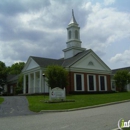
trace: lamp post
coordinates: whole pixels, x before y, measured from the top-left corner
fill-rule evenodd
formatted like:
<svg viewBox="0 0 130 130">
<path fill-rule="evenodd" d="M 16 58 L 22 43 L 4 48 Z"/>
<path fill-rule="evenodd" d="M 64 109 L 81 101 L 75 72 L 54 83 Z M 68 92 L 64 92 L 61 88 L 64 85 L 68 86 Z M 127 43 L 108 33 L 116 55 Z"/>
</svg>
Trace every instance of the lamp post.
<svg viewBox="0 0 130 130">
<path fill-rule="evenodd" d="M 44 100 L 45 98 L 45 74 L 44 73 L 42 74 L 44 81 Z"/>
</svg>

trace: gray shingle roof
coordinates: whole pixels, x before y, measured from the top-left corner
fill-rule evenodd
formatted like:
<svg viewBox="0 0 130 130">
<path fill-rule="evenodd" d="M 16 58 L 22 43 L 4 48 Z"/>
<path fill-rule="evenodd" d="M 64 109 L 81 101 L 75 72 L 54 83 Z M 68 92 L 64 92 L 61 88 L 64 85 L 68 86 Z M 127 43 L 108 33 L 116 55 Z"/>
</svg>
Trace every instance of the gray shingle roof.
<svg viewBox="0 0 130 130">
<path fill-rule="evenodd" d="M 9 74 L 8 76 L 7 74 L 7 81 L 11 80 L 12 78 L 16 76 L 17 75 L 13 75 Z"/>
<path fill-rule="evenodd" d="M 130 67 L 126 67 L 122 68 L 114 69 L 112 71 L 112 74 L 115 74 L 117 71 L 122 70 L 126 70 L 130 71 Z"/>
<path fill-rule="evenodd" d="M 65 59 L 58 59 L 60 60 L 47 58 L 37 57 L 31 56 L 32 59 L 41 67 L 45 67 L 45 68 L 49 65 L 54 65 L 52 64 L 57 65 L 62 65 L 62 64 L 64 60 Z"/>
<path fill-rule="evenodd" d="M 18 75 L 9 75 L 7 78 L 7 82 L 9 82 L 16 81 L 16 83 L 19 77 L 19 73 Z M 9 77 L 11 78 L 8 78 Z"/>
<path fill-rule="evenodd" d="M 79 60 L 90 52 L 92 50 L 86 50 L 77 54 L 73 57 L 67 59 L 61 58 L 63 59 L 54 59 L 46 58 L 31 56 L 31 58 L 41 67 L 45 67 L 45 68 L 49 65 L 54 65 L 52 64 L 57 65 L 59 65 L 65 67 L 69 67 L 70 66 Z"/>
<path fill-rule="evenodd" d="M 64 60 L 64 62 L 62 64 L 63 67 L 68 67 L 72 65 L 79 60 L 91 52 L 91 49 L 87 50 L 86 50 L 82 52 L 81 52 L 70 58 Z"/>
</svg>

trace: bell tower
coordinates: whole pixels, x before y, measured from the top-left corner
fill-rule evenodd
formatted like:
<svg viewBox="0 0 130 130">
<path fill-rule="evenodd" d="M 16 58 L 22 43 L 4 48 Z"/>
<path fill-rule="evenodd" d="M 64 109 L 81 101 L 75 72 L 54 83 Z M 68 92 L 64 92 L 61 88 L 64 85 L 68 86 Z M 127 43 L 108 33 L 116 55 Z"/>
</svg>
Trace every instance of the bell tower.
<svg viewBox="0 0 130 130">
<path fill-rule="evenodd" d="M 72 12 L 72 17 L 70 23 L 68 24 L 67 31 L 67 40 L 66 45 L 67 43 L 67 48 L 63 50 L 64 52 L 64 59 L 66 59 L 72 57 L 78 53 L 83 51 L 87 49 L 83 48 L 81 48 L 81 44 L 82 42 L 80 40 L 80 26 L 79 28 L 77 21 L 76 23 L 76 18 L 75 20 L 73 9 Z"/>
</svg>

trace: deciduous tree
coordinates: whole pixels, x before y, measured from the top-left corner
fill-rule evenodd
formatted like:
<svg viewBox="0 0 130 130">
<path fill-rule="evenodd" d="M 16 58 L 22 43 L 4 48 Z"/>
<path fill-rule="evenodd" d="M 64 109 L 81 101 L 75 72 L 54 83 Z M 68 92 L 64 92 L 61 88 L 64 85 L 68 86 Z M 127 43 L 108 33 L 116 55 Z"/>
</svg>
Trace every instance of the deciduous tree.
<svg viewBox="0 0 130 130">
<path fill-rule="evenodd" d="M 20 63 L 15 63 L 10 67 L 8 67 L 8 74 L 20 74 L 25 64 L 24 62 L 18 62 Z"/>
<path fill-rule="evenodd" d="M 58 87 L 62 88 L 62 89 L 67 86 L 68 82 L 68 71 L 66 70 L 62 67 L 57 65 L 50 65 L 52 66 L 48 66 L 46 72 L 45 73 L 46 79 L 47 77 L 47 82 L 49 86 L 49 87 L 53 88 Z"/>
<path fill-rule="evenodd" d="M 16 88 L 16 94 L 24 93 L 23 92 L 23 74 L 21 74 L 18 79 L 18 86 Z"/>
<path fill-rule="evenodd" d="M 7 74 L 7 70 L 6 66 L 4 62 L 0 61 L 0 82 L 1 84 L 6 81 Z"/>
<path fill-rule="evenodd" d="M 119 72 L 118 70 L 114 76 L 114 78 L 116 85 L 116 87 L 118 87 L 120 91 L 124 91 L 125 90 L 125 86 L 129 83 L 130 83 L 130 76 L 129 71 L 125 70 L 120 70 Z"/>
</svg>

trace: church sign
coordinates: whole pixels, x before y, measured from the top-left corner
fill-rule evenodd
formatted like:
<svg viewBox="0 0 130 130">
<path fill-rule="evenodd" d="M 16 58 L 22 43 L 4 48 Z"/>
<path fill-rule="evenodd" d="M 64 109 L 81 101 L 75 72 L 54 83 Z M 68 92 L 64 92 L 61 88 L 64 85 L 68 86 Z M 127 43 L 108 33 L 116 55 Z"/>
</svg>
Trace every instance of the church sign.
<svg viewBox="0 0 130 130">
<path fill-rule="evenodd" d="M 66 96 L 65 95 L 65 89 L 66 88 L 62 89 L 58 87 L 51 89 L 50 87 L 49 96 L 50 100 L 64 100 Z"/>
</svg>

